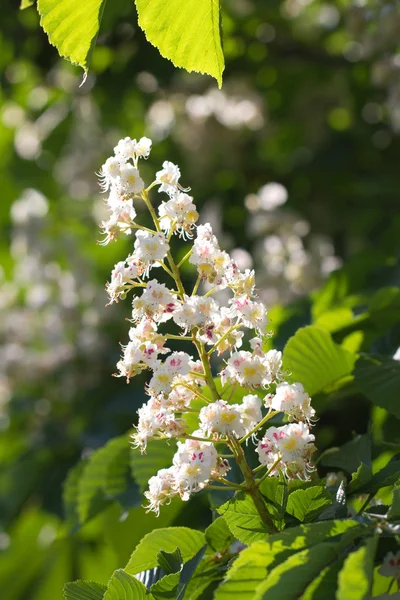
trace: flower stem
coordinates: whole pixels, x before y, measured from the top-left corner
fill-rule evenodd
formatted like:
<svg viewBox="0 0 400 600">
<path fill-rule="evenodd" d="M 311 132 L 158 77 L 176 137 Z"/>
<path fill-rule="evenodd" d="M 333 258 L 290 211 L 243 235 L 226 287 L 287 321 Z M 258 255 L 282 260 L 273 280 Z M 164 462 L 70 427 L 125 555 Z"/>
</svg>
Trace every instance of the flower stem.
<svg viewBox="0 0 400 600">
<path fill-rule="evenodd" d="M 239 444 L 241 444 L 245 441 L 260 429 L 263 425 L 280 411 L 270 411 L 257 425 L 242 438 L 239 440 Z"/>
<path fill-rule="evenodd" d="M 235 455 L 236 461 L 243 475 L 245 486 L 243 487 L 244 491 L 250 495 L 257 511 L 261 519 L 271 533 L 275 533 L 278 531 L 273 522 L 261 493 L 258 488 L 251 469 L 247 463 L 243 450 L 239 442 L 235 438 L 230 438 L 229 443 Z"/>
<path fill-rule="evenodd" d="M 194 250 L 190 249 L 181 260 L 177 265 L 177 268 L 180 268 L 185 261 L 190 257 L 193 251 Z"/>
</svg>

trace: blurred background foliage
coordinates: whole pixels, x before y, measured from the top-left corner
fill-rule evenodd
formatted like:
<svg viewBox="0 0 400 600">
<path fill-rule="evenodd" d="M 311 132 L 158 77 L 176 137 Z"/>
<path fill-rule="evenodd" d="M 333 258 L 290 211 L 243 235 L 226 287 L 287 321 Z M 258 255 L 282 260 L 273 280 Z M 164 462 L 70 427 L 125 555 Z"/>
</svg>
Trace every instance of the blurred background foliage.
<svg viewBox="0 0 400 600">
<path fill-rule="evenodd" d="M 40 27 L 34 8 L 20 11 L 16 0 L 2 7 L 0 38 L 1 100 L 0 116 L 1 238 L 0 337 L 0 586 L 8 600 L 60 600 L 64 582 L 80 577 L 106 582 L 114 569 L 123 565 L 138 540 L 150 529 L 172 523 L 203 527 L 210 519 L 206 496 L 201 495 L 184 507 L 171 504 L 158 519 L 145 514 L 135 499 L 123 512 L 115 502 L 74 532 L 62 509 L 62 485 L 70 468 L 113 437 L 127 432 L 143 399 L 143 379 L 130 384 L 111 377 L 126 335 L 127 303 L 105 308 L 104 284 L 114 264 L 129 253 L 129 240 L 105 248 L 96 244 L 103 208 L 95 174 L 120 137 L 149 135 L 155 147 L 142 172 L 146 182 L 165 159 L 178 163 L 200 209 L 202 221 L 209 220 L 221 238 L 221 245 L 232 252 L 243 267 L 256 267 L 260 293 L 269 305 L 275 345 L 281 349 L 298 327 L 316 321 L 352 349 L 393 355 L 400 344 L 399 303 L 387 308 L 375 294 L 381 286 L 399 286 L 400 213 L 398 207 L 400 132 L 399 2 L 295 0 L 224 0 L 223 5 L 224 50 L 227 64 L 221 92 L 211 78 L 177 70 L 150 46 L 137 26 L 132 0 L 108 1 L 88 79 L 81 88 L 82 71 L 59 59 Z M 349 441 L 354 433 L 366 433 L 372 417 L 374 440 L 373 457 L 381 467 L 400 448 L 399 422 L 357 393 L 326 404 L 318 400 L 317 446 L 322 450 Z M 358 326 L 352 321 L 372 304 L 379 310 Z"/>
</svg>

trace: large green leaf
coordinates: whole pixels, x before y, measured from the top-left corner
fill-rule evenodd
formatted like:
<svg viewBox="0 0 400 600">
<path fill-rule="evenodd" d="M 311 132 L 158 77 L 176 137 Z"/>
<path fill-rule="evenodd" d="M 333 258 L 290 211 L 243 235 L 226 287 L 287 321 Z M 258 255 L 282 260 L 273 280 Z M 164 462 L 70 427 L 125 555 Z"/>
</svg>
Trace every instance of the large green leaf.
<svg viewBox="0 0 400 600">
<path fill-rule="evenodd" d="M 56 47 L 61 56 L 80 66 L 87 72 L 90 60 L 90 56 L 96 40 L 105 6 L 106 0 L 38 0 L 37 5 L 40 16 L 40 22 L 49 39 L 50 43 Z"/>
<path fill-rule="evenodd" d="M 247 494 L 241 491 L 236 493 L 233 498 L 218 508 L 218 512 L 225 520 L 233 535 L 243 543 L 248 544 L 261 539 L 265 539 L 268 535 L 269 531 L 260 516 L 251 497 Z"/>
<path fill-rule="evenodd" d="M 304 590 L 307 585 L 334 559 L 338 551 L 339 545 L 337 542 L 325 542 L 299 552 L 289 557 L 283 562 L 270 571 L 266 579 L 257 589 L 253 600 L 297 600 Z"/>
<path fill-rule="evenodd" d="M 255 591 L 271 570 L 294 553 L 325 541 L 326 539 L 335 537 L 346 532 L 354 532 L 355 535 L 362 532 L 364 528 L 356 522 L 348 520 L 346 521 L 327 521 L 294 527 L 279 534 L 269 536 L 265 541 L 257 541 L 248 548 L 242 551 L 228 572 L 225 579 L 216 591 L 215 600 L 231 600 L 233 596 L 238 600 L 253 600 Z"/>
<path fill-rule="evenodd" d="M 64 600 L 102 600 L 107 588 L 103 585 L 95 582 L 79 580 L 65 584 L 63 592 L 64 594 Z"/>
<path fill-rule="evenodd" d="M 142 502 L 137 485 L 132 480 L 130 472 L 130 448 L 127 436 L 121 436 L 110 440 L 107 444 L 92 455 L 85 466 L 78 484 L 78 513 L 81 524 L 92 517 L 110 501 L 114 499 L 120 500 L 125 508 L 137 506 Z"/>
<path fill-rule="evenodd" d="M 151 596 L 147 595 L 146 587 L 138 580 L 121 569 L 114 572 L 108 584 L 106 593 L 105 594 L 103 600 L 150 600 Z"/>
<path fill-rule="evenodd" d="M 301 597 L 302 600 L 335 600 L 336 596 L 337 580 L 338 574 L 343 564 L 342 560 L 339 560 L 334 563 L 324 568 L 321 572 L 307 587 L 304 593 Z"/>
<path fill-rule="evenodd" d="M 364 493 L 375 494 L 382 488 L 395 484 L 400 477 L 400 460 L 392 460 L 384 467 L 361 484 L 355 486 L 353 483 L 354 479 L 353 478 L 349 486 L 349 492 L 357 491 L 357 493 Z M 357 483 L 360 480 L 356 479 Z"/>
<path fill-rule="evenodd" d="M 295 491 L 289 495 L 286 511 L 293 516 L 302 522 L 312 521 L 322 510 L 325 507 L 332 504 L 333 498 L 325 488 L 321 486 L 314 486 L 304 490 L 300 489 Z"/>
<path fill-rule="evenodd" d="M 147 489 L 149 480 L 158 470 L 171 466 L 172 458 L 176 450 L 176 447 L 174 443 L 167 445 L 163 442 L 159 441 L 152 441 L 147 444 L 146 454 L 141 454 L 138 450 L 130 449 L 130 463 L 133 476 L 142 490 Z"/>
<path fill-rule="evenodd" d="M 223 517 L 219 517 L 206 529 L 205 534 L 206 540 L 209 546 L 216 552 L 223 554 L 229 547 L 233 541 L 234 537 L 231 532 L 224 518 Z"/>
<path fill-rule="evenodd" d="M 382 359 L 370 356 L 364 356 L 358 360 L 354 372 L 355 382 L 359 390 L 372 402 L 378 406 L 384 408 L 400 419 L 400 361 L 389 359 Z"/>
<path fill-rule="evenodd" d="M 355 361 L 355 355 L 334 343 L 330 334 L 326 331 L 314 326 L 308 326 L 298 330 L 295 335 L 288 340 L 284 350 L 283 361 L 284 369 L 290 374 L 291 380 L 300 382 L 311 396 L 336 383 L 340 380 L 351 374 Z"/>
<path fill-rule="evenodd" d="M 320 458 L 320 463 L 325 466 L 332 467 L 337 467 L 343 469 L 349 473 L 355 473 L 358 469 L 361 463 L 369 467 L 371 466 L 371 440 L 369 435 L 365 434 L 366 435 L 357 435 L 350 441 L 339 447 L 334 447 L 329 449 L 322 454 Z"/>
<path fill-rule="evenodd" d="M 224 59 L 221 45 L 220 10 L 220 0 L 184 0 L 135 0 L 138 13 L 139 26 L 144 30 L 147 40 L 158 48 L 162 56 L 171 60 L 175 66 L 184 68 L 188 71 L 195 71 L 212 75 L 221 87 L 224 67 Z"/>
<path fill-rule="evenodd" d="M 168 528 L 158 529 L 151 532 L 144 537 L 133 552 L 125 569 L 129 574 L 136 574 L 156 566 L 158 553 L 162 550 L 166 552 L 173 552 L 178 547 L 185 562 L 196 555 L 196 554 L 205 543 L 205 537 L 202 532 L 184 527 L 172 527 Z"/>
<path fill-rule="evenodd" d="M 370 538 L 364 546 L 349 555 L 346 559 L 343 568 L 339 574 L 337 595 L 336 596 L 337 600 L 366 600 L 370 598 L 372 584 L 374 560 L 377 542 L 377 538 Z"/>
</svg>

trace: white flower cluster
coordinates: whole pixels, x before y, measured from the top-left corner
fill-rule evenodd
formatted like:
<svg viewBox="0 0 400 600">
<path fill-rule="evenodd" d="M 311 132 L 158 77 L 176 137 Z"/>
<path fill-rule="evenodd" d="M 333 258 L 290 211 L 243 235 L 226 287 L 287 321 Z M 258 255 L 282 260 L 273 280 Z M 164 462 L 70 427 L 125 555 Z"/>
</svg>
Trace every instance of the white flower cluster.
<svg viewBox="0 0 400 600">
<path fill-rule="evenodd" d="M 139 142 L 125 138 L 115 147 L 115 156 L 108 159 L 101 169 L 101 184 L 116 201 L 110 220 L 103 227 L 104 231 L 136 229 L 133 253 L 114 267 L 107 289 L 111 303 L 125 297 L 130 289 L 142 288 L 142 293 L 133 297 L 129 341 L 118 364 L 118 375 L 129 379 L 146 370 L 152 371 L 145 389 L 150 398 L 138 411 L 139 418 L 133 438 L 134 446 L 145 452 L 149 439 L 177 439 L 177 449 L 172 466 L 151 477 L 146 495 L 149 509 L 158 513 L 160 505 L 168 503 L 172 497 L 179 496 L 184 500 L 210 483 L 229 484 L 224 478 L 230 468 L 228 461 L 217 450 L 218 445 L 241 452 L 240 445 L 250 438 L 256 443 L 261 467 L 269 468 L 267 475 L 276 475 L 280 469 L 289 477 L 308 477 L 314 437 L 309 430 L 314 414 L 309 398 L 300 383 L 289 384 L 284 379 L 281 352 L 275 350 L 263 351 L 263 343 L 268 323 L 266 306 L 256 298 L 254 271 L 241 272 L 234 260 L 221 248 L 209 224 L 196 226 L 198 215 L 193 200 L 179 184 L 181 173 L 176 165 L 166 160 L 153 182 L 146 189 L 137 169 L 139 159 L 149 156 L 151 141 L 143 137 Z M 184 239 L 195 238 L 190 249 L 178 265 L 170 252 L 171 238 L 175 234 Z M 178 267 L 187 260 L 197 269 L 197 280 L 191 295 L 184 289 Z M 133 201 L 137 199 L 146 205 L 154 222 L 154 231 L 133 222 L 135 212 Z M 284 413 L 290 423 L 279 428 L 270 427 L 261 441 L 256 437 L 266 422 L 277 413 Z M 191 344 L 198 358 L 186 352 L 170 350 L 166 345 L 170 338 Z M 169 197 L 155 211 L 149 197 L 149 190 L 156 186 Z M 171 288 L 154 278 L 150 279 L 150 270 L 160 266 L 164 276 L 174 280 Z M 214 380 L 211 369 L 211 357 L 225 355 L 218 377 Z M 222 289 L 231 290 L 231 298 L 222 306 L 212 294 Z M 239 403 L 232 403 L 231 399 L 240 388 L 247 391 Z M 190 433 L 188 421 L 197 412 L 197 428 Z M 200 285 L 206 282 L 212 287 L 205 295 L 197 294 Z M 167 321 L 177 333 L 164 332 L 162 328 Z M 245 341 L 249 350 L 239 350 Z M 121 215 L 131 215 L 126 219 L 121 221 Z"/>
</svg>

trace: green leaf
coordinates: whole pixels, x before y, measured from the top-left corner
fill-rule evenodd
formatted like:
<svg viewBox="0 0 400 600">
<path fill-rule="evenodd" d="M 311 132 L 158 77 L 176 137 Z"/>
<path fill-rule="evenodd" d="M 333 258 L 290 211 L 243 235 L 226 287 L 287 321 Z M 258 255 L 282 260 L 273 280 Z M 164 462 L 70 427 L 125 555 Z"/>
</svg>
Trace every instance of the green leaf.
<svg viewBox="0 0 400 600">
<path fill-rule="evenodd" d="M 388 518 L 397 520 L 400 519 L 400 487 L 396 487 L 393 489 L 392 498 L 392 504 L 389 510 L 388 514 Z"/>
<path fill-rule="evenodd" d="M 181 554 L 179 548 L 177 548 L 172 552 L 166 552 L 162 550 L 158 553 L 157 558 L 157 562 L 160 568 L 167 574 L 176 573 L 180 572 L 183 566 L 183 562 Z"/>
<path fill-rule="evenodd" d="M 21 0 L 20 7 L 21 10 L 25 9 L 31 6 L 35 3 L 35 0 Z"/>
<path fill-rule="evenodd" d="M 170 466 L 172 462 L 172 458 L 176 450 L 175 444 L 171 443 L 168 447 L 166 444 L 159 441 L 153 441 L 148 443 L 146 453 L 142 454 L 137 450 L 130 450 L 130 463 L 133 476 L 135 480 L 139 485 L 142 491 L 147 489 L 149 479 L 159 470 Z"/>
<path fill-rule="evenodd" d="M 157 47 L 162 56 L 172 61 L 175 66 L 184 68 L 189 71 L 211 74 L 217 81 L 220 88 L 222 84 L 222 75 L 224 68 L 224 59 L 221 45 L 220 8 L 220 0 L 184 0 L 135 0 L 138 13 L 138 19 L 139 25 L 143 30 L 148 41 Z"/>
<path fill-rule="evenodd" d="M 352 553 L 346 558 L 343 568 L 339 574 L 338 584 L 338 588 L 336 596 L 336 600 L 367 600 L 370 598 L 372 585 L 374 560 L 377 543 L 377 537 L 368 539 L 365 545 L 358 550 Z"/>
<path fill-rule="evenodd" d="M 105 594 L 103 600 L 150 600 L 151 596 L 147 595 L 147 590 L 143 583 L 142 583 L 121 569 L 114 571 L 114 572 L 108 584 L 106 593 Z"/>
<path fill-rule="evenodd" d="M 281 471 L 279 477 L 269 477 L 262 482 L 259 489 L 267 503 L 268 509 L 278 530 L 283 529 L 285 523 L 284 520 L 289 493 L 287 482 L 282 472 Z"/>
<path fill-rule="evenodd" d="M 107 588 L 103 585 L 95 582 L 79 580 L 65 584 L 63 592 L 64 596 L 64 600 L 103 600 L 103 598 Z"/>
<path fill-rule="evenodd" d="M 325 543 L 325 542 L 299 552 L 291 556 L 284 561 L 269 572 L 267 578 L 257 589 L 254 600 L 291 600 L 296 600 L 301 595 L 305 587 L 335 558 L 340 545 L 336 542 Z"/>
<path fill-rule="evenodd" d="M 400 404 L 399 400 L 400 394 L 400 361 L 389 359 L 382 359 L 369 356 L 364 356 L 358 360 L 354 372 L 355 382 L 359 390 L 372 402 L 376 405 L 386 409 L 386 410 L 400 419 Z"/>
<path fill-rule="evenodd" d="M 129 574 L 136 574 L 156 566 L 157 564 L 157 557 L 160 550 L 167 552 L 172 552 L 179 547 L 183 561 L 186 561 L 194 556 L 205 543 L 205 537 L 202 532 L 184 527 L 172 527 L 154 530 L 144 537 L 133 552 L 125 569 Z"/>
<path fill-rule="evenodd" d="M 284 349 L 283 364 L 285 371 L 289 372 L 292 380 L 302 383 L 306 391 L 312 396 L 351 374 L 355 361 L 355 355 L 334 343 L 329 332 L 314 326 L 308 326 L 298 330 L 294 336 L 290 338 Z"/>
<path fill-rule="evenodd" d="M 78 485 L 78 511 L 80 523 L 84 523 L 88 519 L 92 517 L 113 499 L 121 499 L 128 500 L 131 507 L 139 506 L 141 499 L 137 487 L 132 481 L 130 473 L 129 462 L 131 450 L 126 435 L 111 440 L 102 448 L 93 453 L 85 466 Z"/>
<path fill-rule="evenodd" d="M 47 34 L 51 44 L 55 46 L 61 56 L 80 66 L 87 72 L 91 56 L 96 40 L 104 10 L 106 0 L 64 0 L 38 0 L 37 4 L 41 26 Z"/>
<path fill-rule="evenodd" d="M 388 464 L 375 474 L 373 475 L 371 479 L 366 482 L 361 486 L 357 488 L 357 493 L 370 493 L 374 494 L 378 492 L 381 488 L 386 487 L 392 485 L 397 482 L 400 477 L 400 460 L 391 460 Z"/>
<path fill-rule="evenodd" d="M 351 532 L 356 535 L 364 531 L 364 527 L 355 521 L 347 520 L 345 521 L 327 521 L 293 527 L 279 534 L 271 535 L 264 541 L 257 541 L 248 548 L 242 551 L 229 570 L 225 579 L 216 591 L 215 600 L 231 600 L 235 597 L 239 600 L 253 600 L 256 589 L 273 567 L 285 560 L 293 553 L 303 549 L 323 542 L 328 538 L 336 537 L 346 532 Z"/>
<path fill-rule="evenodd" d="M 347 488 L 347 493 L 349 494 L 357 492 L 371 481 L 373 475 L 371 467 L 368 466 L 363 463 L 361 463 L 356 472 L 352 474 L 352 478 Z"/>
<path fill-rule="evenodd" d="M 180 573 L 171 573 L 166 575 L 157 581 L 150 587 L 151 593 L 155 600 L 175 600 L 178 586 L 179 582 Z"/>
<path fill-rule="evenodd" d="M 257 540 L 264 539 L 268 536 L 269 532 L 261 518 L 257 510 L 251 496 L 241 491 L 236 493 L 234 497 L 217 509 L 218 513 L 224 518 L 233 535 L 243 543 L 249 544 Z"/>
<path fill-rule="evenodd" d="M 350 441 L 339 448 L 337 447 L 331 448 L 323 453 L 320 458 L 320 463 L 325 466 L 330 467 L 337 467 L 343 469 L 349 473 L 353 473 L 357 471 L 361 463 L 363 463 L 370 468 L 371 464 L 371 441 L 369 435 L 357 435 Z"/>
<path fill-rule="evenodd" d="M 79 526 L 78 499 L 79 482 L 85 466 L 85 462 L 81 461 L 69 470 L 68 474 L 63 486 L 63 502 L 65 518 L 67 525 L 73 529 Z"/>
<path fill-rule="evenodd" d="M 290 494 L 286 509 L 287 512 L 302 522 L 312 521 L 321 512 L 324 507 L 332 504 L 333 498 L 325 488 L 321 486 L 314 486 L 304 490 L 300 489 Z"/>
<path fill-rule="evenodd" d="M 307 587 L 301 597 L 301 600 L 335 600 L 336 596 L 337 581 L 338 575 L 344 561 L 340 560 L 331 565 L 325 567 L 321 572 Z"/>
<path fill-rule="evenodd" d="M 224 518 L 220 516 L 205 530 L 205 537 L 208 544 L 214 551 L 222 554 L 226 552 L 229 547 L 234 540 L 234 537 L 231 532 Z"/>
</svg>

